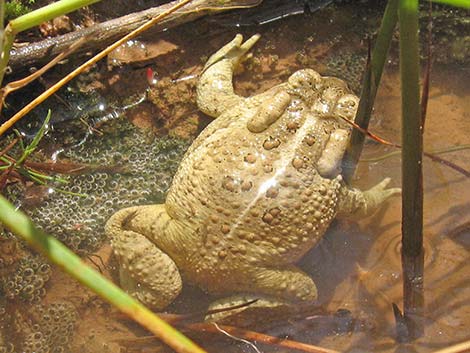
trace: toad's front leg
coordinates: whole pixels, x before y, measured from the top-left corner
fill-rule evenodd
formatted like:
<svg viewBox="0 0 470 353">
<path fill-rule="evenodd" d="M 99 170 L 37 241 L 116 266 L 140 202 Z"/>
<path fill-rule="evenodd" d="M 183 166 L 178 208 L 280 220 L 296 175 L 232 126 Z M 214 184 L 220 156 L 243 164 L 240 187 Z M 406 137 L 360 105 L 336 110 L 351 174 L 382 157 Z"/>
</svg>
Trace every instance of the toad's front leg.
<svg viewBox="0 0 470 353">
<path fill-rule="evenodd" d="M 355 218 L 361 218 L 371 214 L 390 197 L 401 193 L 401 188 L 394 188 L 386 189 L 391 179 L 386 177 L 384 180 L 367 191 L 363 191 L 352 188 L 343 187 L 340 192 L 340 199 L 338 211 L 338 217 Z"/>
<path fill-rule="evenodd" d="M 341 170 L 341 162 L 349 141 L 349 131 L 344 129 L 335 129 L 330 135 L 325 147 L 322 152 L 320 157 L 317 162 L 316 168 L 320 175 L 326 178 L 331 178 L 336 176 L 340 174 Z"/>
<path fill-rule="evenodd" d="M 348 146 L 350 135 L 350 129 L 346 128 L 339 128 L 332 131 L 317 163 L 317 170 L 323 177 L 330 178 L 335 177 L 341 173 L 341 161 Z M 358 105 L 358 98 L 351 94 L 345 92 L 342 87 L 335 87 L 331 87 L 331 92 L 327 90 L 322 94 L 329 97 L 330 100 L 334 102 L 328 110 L 331 112 L 325 112 L 327 118 L 333 116 L 340 120 L 344 119 L 350 121 L 354 119 Z M 332 88 L 337 88 L 336 90 Z"/>
</svg>

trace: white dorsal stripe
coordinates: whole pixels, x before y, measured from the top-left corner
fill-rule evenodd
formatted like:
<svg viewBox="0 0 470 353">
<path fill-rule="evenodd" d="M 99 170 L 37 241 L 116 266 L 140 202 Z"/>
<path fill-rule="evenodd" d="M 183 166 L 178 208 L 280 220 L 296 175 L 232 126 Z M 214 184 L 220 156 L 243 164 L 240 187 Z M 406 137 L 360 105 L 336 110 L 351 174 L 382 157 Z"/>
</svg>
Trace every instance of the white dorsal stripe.
<svg viewBox="0 0 470 353">
<path fill-rule="evenodd" d="M 266 191 L 272 186 L 276 186 L 278 182 L 278 178 L 284 174 L 288 166 L 292 161 L 300 145 L 308 133 L 308 132 L 312 130 L 318 121 L 316 117 L 311 114 L 308 114 L 302 126 L 296 131 L 294 139 L 283 145 L 284 149 L 279 163 L 276 167 L 277 170 L 274 176 L 265 181 L 259 186 L 257 194 L 231 226 L 231 231 L 226 235 L 233 235 L 245 218 L 247 214 L 256 204 L 260 198 L 264 196 Z"/>
</svg>

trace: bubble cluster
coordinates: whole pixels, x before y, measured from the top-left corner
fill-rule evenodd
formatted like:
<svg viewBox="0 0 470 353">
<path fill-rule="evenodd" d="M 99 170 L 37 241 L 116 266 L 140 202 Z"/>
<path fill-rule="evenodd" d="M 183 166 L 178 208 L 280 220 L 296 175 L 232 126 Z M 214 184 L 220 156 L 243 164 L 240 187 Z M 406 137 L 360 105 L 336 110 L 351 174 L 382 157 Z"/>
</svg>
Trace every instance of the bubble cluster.
<svg viewBox="0 0 470 353">
<path fill-rule="evenodd" d="M 15 319 L 15 323 L 19 332 L 17 332 L 18 336 L 22 337 L 22 347 L 21 352 L 28 353 L 58 353 L 70 351 L 69 347 L 77 318 L 76 310 L 72 304 L 65 302 L 60 302 L 51 304 L 47 306 L 40 305 L 36 306 L 29 312 L 27 317 L 17 312 Z"/>
<path fill-rule="evenodd" d="M 1 281 L 1 286 L 6 298 L 11 300 L 17 298 L 30 303 L 39 303 L 46 293 L 45 285 L 50 278 L 51 274 L 51 266 L 38 256 L 23 257 L 18 263 L 17 269 L 9 274 L 6 278 Z"/>
<path fill-rule="evenodd" d="M 455 8 L 448 6 L 437 5 L 433 7 L 432 26 L 432 56 L 435 61 L 446 64 L 468 64 L 470 60 L 470 23 L 468 20 L 468 12 L 464 9 Z M 423 10 L 420 13 L 420 26 L 423 33 L 427 33 L 428 19 L 428 9 L 423 6 Z M 425 57 L 427 45 L 427 36 L 422 36 L 420 43 L 422 57 Z"/>
<path fill-rule="evenodd" d="M 6 230 L 0 225 L 0 271 L 4 270 L 15 263 L 22 255 L 18 248 L 19 248 L 17 238 L 13 237 L 11 233 Z"/>
<path fill-rule="evenodd" d="M 0 353 L 15 353 L 15 348 L 13 344 L 9 342 L 7 343 L 2 342 L 1 339 L 2 339 L 0 336 Z"/>
<path fill-rule="evenodd" d="M 14 345 L 10 342 L 6 341 L 8 336 L 4 334 L 3 330 L 0 330 L 0 353 L 13 353 L 14 351 Z M 0 327 L 3 328 L 6 326 L 6 300 L 2 294 L 1 290 L 0 293 Z"/>
<path fill-rule="evenodd" d="M 97 249 L 103 241 L 104 235 L 103 227 L 108 218 L 119 209 L 136 205 L 162 203 L 184 152 L 189 144 L 183 140 L 167 137 L 158 137 L 148 141 L 150 137 L 126 121 L 113 121 L 107 126 L 101 128 L 105 135 L 90 135 L 84 143 L 69 149 L 59 156 L 59 161 L 66 158 L 76 163 L 84 163 L 93 165 L 94 172 L 73 176 L 66 176 L 68 184 L 56 184 L 56 189 L 49 189 L 47 199 L 38 207 L 29 210 L 29 214 L 35 223 L 44 230 L 57 238 L 78 253 L 88 253 Z"/>
<path fill-rule="evenodd" d="M 327 64 L 327 74 L 336 77 L 340 78 L 346 81 L 351 88 L 355 93 L 360 93 L 361 82 L 366 63 L 367 56 L 362 54 L 354 53 L 344 52 L 342 53 L 337 53 L 332 57 L 330 59 Z"/>
</svg>

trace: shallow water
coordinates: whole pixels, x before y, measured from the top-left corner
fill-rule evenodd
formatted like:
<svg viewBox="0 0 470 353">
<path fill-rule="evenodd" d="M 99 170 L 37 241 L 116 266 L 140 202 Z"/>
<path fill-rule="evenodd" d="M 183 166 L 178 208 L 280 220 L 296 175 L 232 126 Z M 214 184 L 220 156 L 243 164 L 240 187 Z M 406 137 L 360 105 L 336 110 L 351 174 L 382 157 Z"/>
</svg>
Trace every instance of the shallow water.
<svg viewBox="0 0 470 353">
<path fill-rule="evenodd" d="M 260 26 L 238 28 L 222 26 L 212 19 L 198 22 L 158 35 L 158 39 L 144 44 L 162 51 L 151 63 L 141 61 L 100 73 L 108 93 L 124 107 L 132 94 L 139 98 L 148 85 L 148 67 L 153 71 L 154 85 L 147 100 L 117 119 L 127 118 L 139 127 L 153 130 L 153 134 L 143 133 L 127 126 L 117 136 L 115 128 L 100 127 L 107 138 L 92 136 L 82 146 L 64 152 L 63 156 L 89 158 L 87 162 L 104 163 L 96 157 L 108 156 L 111 163 L 128 163 L 122 155 L 134 153 L 130 159 L 141 163 L 130 164 L 142 179 L 102 177 L 104 194 L 97 195 L 96 205 L 101 205 L 115 188 L 127 190 L 102 213 L 95 207 L 77 199 L 59 196 L 48 201 L 77 202 L 65 217 L 73 220 L 65 226 L 58 220 L 65 242 L 72 230 L 76 239 L 86 239 L 76 247 L 99 256 L 89 257 L 110 278 L 117 280 L 116 264 L 102 230 L 105 219 L 117 209 L 128 205 L 162 202 L 171 177 L 188 143 L 211 121 L 197 110 L 194 101 L 194 86 L 201 66 L 208 56 L 239 32 L 247 37 L 257 31 L 263 35 L 253 51 L 254 57 L 245 62 L 236 77 L 236 91 L 246 96 L 258 93 L 285 80 L 296 69 L 307 67 L 348 80 L 353 89 L 358 88 L 366 50 L 364 36 L 377 25 L 376 9 L 365 7 L 354 8 L 346 6 L 336 13 L 330 8 L 312 15 L 300 15 Z M 264 333 L 340 351 L 357 352 L 430 352 L 470 338 L 467 328 L 470 324 L 469 250 L 470 240 L 470 181 L 447 166 L 424 159 L 425 219 L 425 290 L 424 335 L 411 344 L 396 343 L 392 302 L 402 306 L 402 275 L 400 255 L 401 200 L 398 196 L 392 199 L 376 214 L 358 223 L 343 221 L 335 222 L 320 243 L 302 259 L 300 266 L 313 277 L 319 291 L 319 313 L 262 322 Z M 78 316 L 74 323 L 68 348 L 72 352 L 133 352 L 168 351 L 155 340 L 145 338 L 146 332 L 122 317 L 113 309 L 53 267 L 51 277 L 46 284 L 47 294 L 39 301 L 44 305 L 60 302 L 72 303 Z M 432 71 L 430 97 L 424 138 L 426 151 L 432 151 L 469 143 L 470 119 L 470 88 L 466 80 L 470 66 L 450 59 L 445 63 L 435 64 Z M 400 142 L 400 97 L 396 50 L 392 47 L 392 56 L 379 91 L 371 131 L 390 141 Z M 386 177 L 391 177 L 394 186 L 400 185 L 400 155 L 374 160 L 391 152 L 391 148 L 368 141 L 354 181 L 356 187 L 367 189 Z M 187 333 L 209 351 L 252 352 L 254 347 L 232 338 L 188 331 Z M 210 299 L 197 289 L 185 288 L 184 292 L 168 310 L 183 313 L 204 310 Z M 18 312 L 30 309 L 19 298 L 3 304 L 7 314 L 2 319 L 4 341 L 14 337 L 21 341 L 25 335 L 16 334 L 10 316 L 19 317 Z M 470 152 L 463 150 L 441 155 L 454 163 L 468 169 Z M 260 352 L 295 351 L 256 343 Z M 349 319 L 336 321 L 331 317 L 339 309 L 347 309 Z M 72 177 L 72 185 L 84 185 L 86 176 Z M 41 223 L 40 207 L 29 211 Z M 157 169 L 162 175 L 152 177 L 149 167 Z M 169 135 L 167 144 L 160 145 L 164 135 Z M 90 208 L 96 216 L 83 216 Z M 95 192 L 92 184 L 86 191 Z M 151 153 L 152 159 L 142 157 Z"/>
</svg>

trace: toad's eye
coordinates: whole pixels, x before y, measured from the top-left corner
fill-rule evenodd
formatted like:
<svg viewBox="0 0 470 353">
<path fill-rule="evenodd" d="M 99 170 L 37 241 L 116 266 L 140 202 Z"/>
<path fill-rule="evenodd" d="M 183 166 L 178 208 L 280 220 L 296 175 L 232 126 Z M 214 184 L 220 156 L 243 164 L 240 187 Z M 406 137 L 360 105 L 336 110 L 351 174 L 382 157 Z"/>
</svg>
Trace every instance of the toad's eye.
<svg viewBox="0 0 470 353">
<path fill-rule="evenodd" d="M 309 69 L 305 69 L 303 70 L 299 70 L 289 77 L 288 82 L 292 89 L 296 89 L 307 86 L 313 87 L 321 82 L 321 77 L 316 71 Z"/>
<path fill-rule="evenodd" d="M 346 94 L 339 98 L 338 100 L 335 109 L 335 114 L 339 115 L 346 118 L 350 120 L 354 119 L 358 107 L 359 101 L 359 99 L 355 96 L 351 94 Z"/>
</svg>

